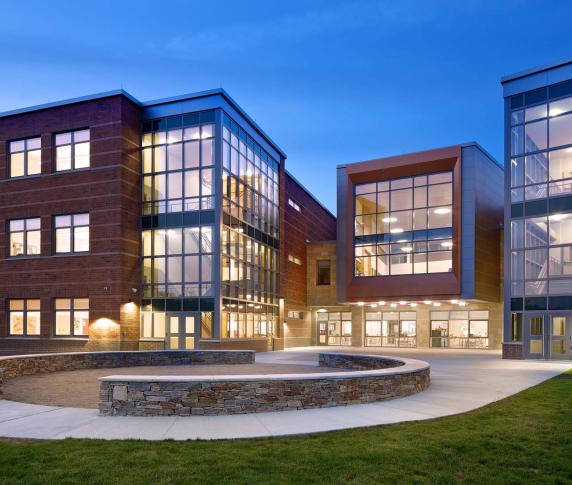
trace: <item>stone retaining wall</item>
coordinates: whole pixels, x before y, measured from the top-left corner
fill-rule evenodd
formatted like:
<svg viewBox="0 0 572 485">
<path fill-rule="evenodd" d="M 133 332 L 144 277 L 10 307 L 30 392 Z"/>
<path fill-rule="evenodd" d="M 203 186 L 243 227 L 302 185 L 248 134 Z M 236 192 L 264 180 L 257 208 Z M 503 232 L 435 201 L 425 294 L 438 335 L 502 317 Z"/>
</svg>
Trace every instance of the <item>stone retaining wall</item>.
<svg viewBox="0 0 572 485">
<path fill-rule="evenodd" d="M 320 364 L 346 368 L 371 369 L 375 364 L 377 369 L 313 374 L 238 376 L 214 376 L 207 378 L 203 376 L 111 376 L 101 378 L 99 411 L 101 415 L 165 416 L 216 415 L 239 414 L 315 408 L 366 403 L 393 399 L 421 392 L 430 386 L 430 371 L 428 363 L 411 359 L 389 359 L 384 357 L 340 354 L 320 354 Z"/>
<path fill-rule="evenodd" d="M 244 364 L 253 364 L 255 360 L 255 351 L 239 351 L 227 350 L 223 351 L 211 350 L 199 350 L 165 351 L 95 352 L 28 355 L 0 357 L 0 397 L 1 397 L 3 380 L 33 374 L 85 369 L 142 366 L 185 365 Z"/>
</svg>

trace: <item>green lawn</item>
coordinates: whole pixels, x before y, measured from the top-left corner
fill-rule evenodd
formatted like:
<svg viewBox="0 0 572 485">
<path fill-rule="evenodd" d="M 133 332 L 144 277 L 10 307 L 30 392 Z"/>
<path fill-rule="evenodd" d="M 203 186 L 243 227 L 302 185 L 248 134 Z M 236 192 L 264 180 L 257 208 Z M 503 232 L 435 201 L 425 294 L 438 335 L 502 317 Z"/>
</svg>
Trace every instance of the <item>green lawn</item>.
<svg viewBox="0 0 572 485">
<path fill-rule="evenodd" d="M 428 421 L 299 437 L 229 441 L 163 442 L 66 440 L 62 441 L 0 441 L 0 484 L 5 485 L 19 483 L 55 483 L 59 484 L 114 483 L 138 484 L 147 483 L 298 483 L 438 483 L 521 483 L 525 481 L 544 483 L 572 483 L 572 378 L 551 380 L 505 400 L 467 414 Z"/>
</svg>

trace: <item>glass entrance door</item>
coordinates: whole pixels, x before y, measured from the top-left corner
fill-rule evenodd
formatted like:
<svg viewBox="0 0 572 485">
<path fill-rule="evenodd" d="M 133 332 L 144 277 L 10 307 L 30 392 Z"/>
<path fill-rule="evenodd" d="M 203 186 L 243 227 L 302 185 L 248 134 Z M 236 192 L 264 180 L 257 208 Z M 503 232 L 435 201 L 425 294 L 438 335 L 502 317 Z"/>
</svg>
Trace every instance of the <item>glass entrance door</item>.
<svg viewBox="0 0 572 485">
<path fill-rule="evenodd" d="M 524 334 L 525 340 L 525 345 L 524 352 L 526 357 L 533 359 L 535 358 L 540 359 L 546 358 L 546 350 L 545 338 L 546 334 L 545 323 L 546 318 L 544 314 L 530 314 L 525 316 Z"/>
<path fill-rule="evenodd" d="M 167 348 L 171 350 L 186 350 L 195 348 L 195 342 L 197 333 L 199 329 L 199 313 L 169 313 L 165 316 L 167 317 L 167 334 L 166 338 L 167 342 Z"/>
<path fill-rule="evenodd" d="M 448 347 L 448 328 L 449 324 L 448 320 L 432 320 L 431 323 L 431 347 L 440 348 L 444 348 Z"/>
<path fill-rule="evenodd" d="M 560 360 L 568 360 L 572 357 L 570 348 L 572 344 L 571 325 L 571 318 L 569 313 L 555 314 L 551 313 L 548 327 L 550 337 L 548 350 L 551 359 Z"/>
</svg>

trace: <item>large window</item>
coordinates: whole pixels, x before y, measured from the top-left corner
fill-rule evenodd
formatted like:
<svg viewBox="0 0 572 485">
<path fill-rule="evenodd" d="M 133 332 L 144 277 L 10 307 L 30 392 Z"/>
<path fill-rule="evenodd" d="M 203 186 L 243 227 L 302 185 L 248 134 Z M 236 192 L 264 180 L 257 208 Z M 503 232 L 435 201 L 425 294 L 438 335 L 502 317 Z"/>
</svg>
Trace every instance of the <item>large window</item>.
<svg viewBox="0 0 572 485">
<path fill-rule="evenodd" d="M 452 206 L 453 202 L 452 179 L 452 171 L 359 185 L 355 186 L 355 237 L 354 241 L 355 259 L 355 276 L 377 276 L 451 272 L 452 268 Z"/>
<path fill-rule="evenodd" d="M 54 334 L 57 336 L 77 336 L 81 337 L 88 336 L 89 332 L 89 298 L 67 298 L 59 299 L 55 299 L 55 325 Z"/>
<path fill-rule="evenodd" d="M 41 137 L 27 139 L 9 142 L 9 177 L 13 178 L 18 177 L 41 174 Z"/>
<path fill-rule="evenodd" d="M 9 240 L 9 253 L 11 257 L 20 256 L 28 256 L 39 255 L 41 251 L 41 241 L 40 218 L 32 218 L 28 219 L 12 220 L 8 223 Z"/>
<path fill-rule="evenodd" d="M 488 348 L 488 328 L 489 312 L 485 310 L 475 310 L 471 311 L 435 311 L 430 313 L 430 327 L 431 347 L 449 348 Z"/>
<path fill-rule="evenodd" d="M 57 134 L 55 136 L 56 166 L 56 171 L 65 171 L 86 168 L 90 166 L 90 129 L 76 131 Z"/>
<path fill-rule="evenodd" d="M 8 303 L 9 336 L 36 336 L 40 335 L 40 299 L 10 299 Z"/>
<path fill-rule="evenodd" d="M 213 296 L 212 290 L 213 270 L 212 226 L 193 227 L 147 230 L 143 231 L 142 237 L 143 253 L 143 293 L 145 297 L 186 297 Z"/>
<path fill-rule="evenodd" d="M 351 345 L 352 341 L 352 321 L 351 312 L 317 312 L 318 334 L 318 342 L 322 345 L 340 345 L 344 346 Z"/>
<path fill-rule="evenodd" d="M 214 123 L 194 126 L 174 126 L 170 129 L 166 126 L 158 126 L 157 130 L 143 135 L 143 188 L 144 214 L 171 213 L 186 211 L 196 211 L 214 208 L 214 190 L 213 177 L 214 153 Z"/>
<path fill-rule="evenodd" d="M 416 312 L 365 312 L 366 325 L 365 334 L 365 346 L 371 346 L 394 347 L 416 347 L 416 324 L 417 326 Z"/>
<path fill-rule="evenodd" d="M 511 292 L 511 297 L 558 295 L 566 295 L 572 293 L 572 213 L 560 213 L 548 216 L 534 217 L 511 220 L 511 256 L 510 260 Z"/>
<path fill-rule="evenodd" d="M 55 234 L 55 253 L 80 253 L 89 251 L 89 236 L 90 232 L 89 225 L 89 213 L 81 214 L 54 216 Z"/>
<path fill-rule="evenodd" d="M 569 147 L 572 143 L 572 97 L 569 97 L 513 111 L 511 117 L 511 168 L 510 172 L 511 198 L 512 202 L 518 202 L 572 193 L 572 151 Z"/>
</svg>

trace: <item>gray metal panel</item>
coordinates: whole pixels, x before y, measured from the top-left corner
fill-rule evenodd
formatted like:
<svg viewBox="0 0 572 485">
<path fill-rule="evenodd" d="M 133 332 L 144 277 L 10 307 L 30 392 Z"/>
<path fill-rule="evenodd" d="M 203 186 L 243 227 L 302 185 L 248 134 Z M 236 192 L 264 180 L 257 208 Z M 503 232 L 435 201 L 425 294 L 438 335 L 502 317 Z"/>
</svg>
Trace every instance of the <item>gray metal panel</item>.
<svg viewBox="0 0 572 485">
<path fill-rule="evenodd" d="M 462 170 L 461 181 L 462 190 L 461 203 L 461 296 L 465 299 L 471 299 L 475 297 L 475 230 L 476 208 L 476 180 L 475 173 L 477 161 L 476 157 L 477 148 L 474 146 L 467 146 L 462 148 L 461 163 Z"/>
<path fill-rule="evenodd" d="M 516 77 L 512 80 L 501 81 L 503 85 L 503 96 L 507 97 L 568 80 L 572 78 L 572 63 L 569 62 L 564 64 L 560 64 L 555 67 L 542 70 L 536 70 L 529 74 L 525 74 L 520 77 Z"/>
<path fill-rule="evenodd" d="M 550 70 L 570 64 L 572 64 L 572 59 L 570 58 L 562 59 L 562 60 L 539 66 L 515 73 L 508 75 L 503 76 L 501 79 L 501 83 L 506 83 L 521 78 L 529 76 L 545 71 Z"/>
<path fill-rule="evenodd" d="M 349 283 L 346 279 L 346 274 L 345 270 L 346 264 L 346 252 L 348 244 L 353 245 L 353 241 L 346 241 L 347 224 L 354 222 L 348 220 L 349 214 L 347 214 L 345 209 L 346 205 L 347 182 L 347 173 L 345 167 L 338 167 L 337 172 L 337 229 L 336 266 L 337 270 L 336 275 L 336 280 L 337 302 L 343 302 L 347 301 L 346 294 L 346 287 Z"/>
</svg>

